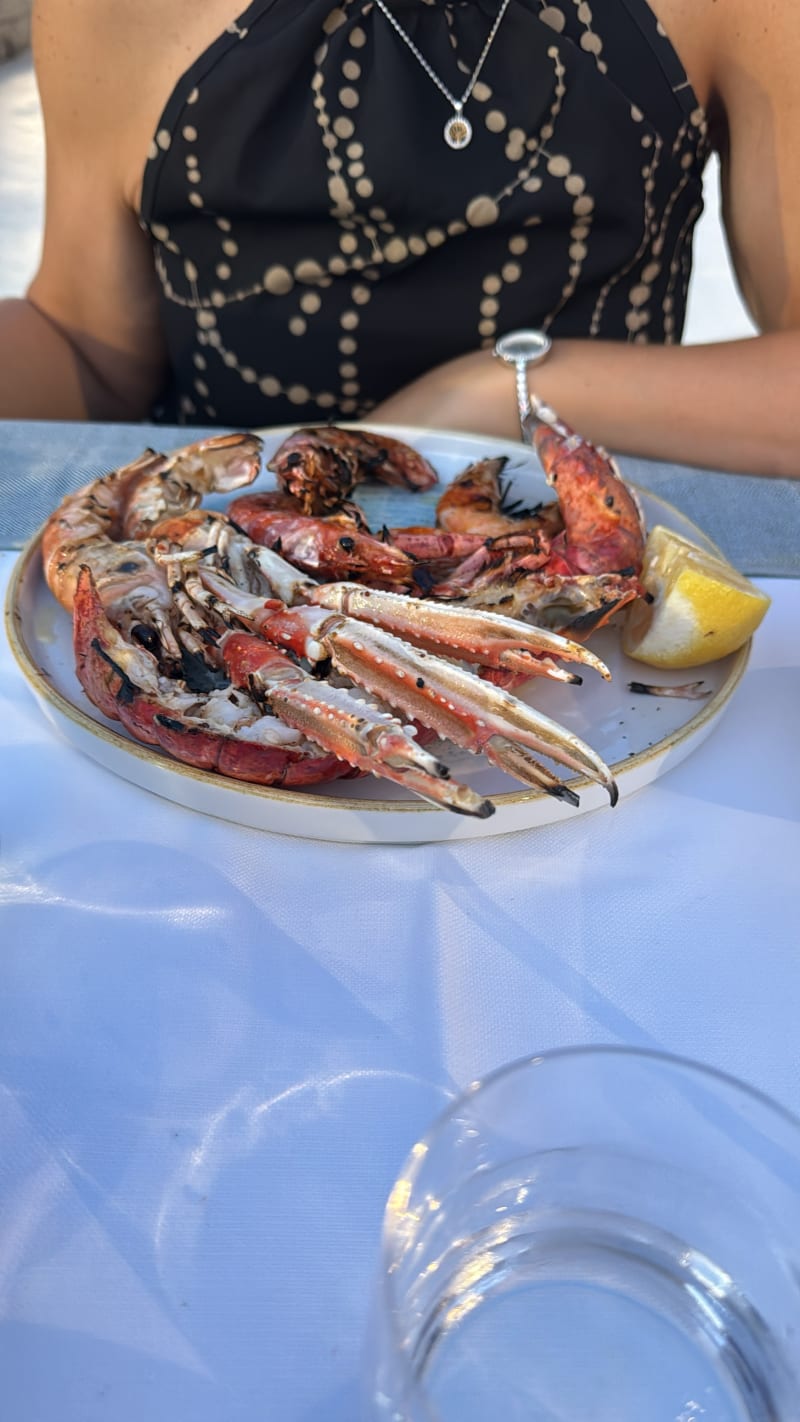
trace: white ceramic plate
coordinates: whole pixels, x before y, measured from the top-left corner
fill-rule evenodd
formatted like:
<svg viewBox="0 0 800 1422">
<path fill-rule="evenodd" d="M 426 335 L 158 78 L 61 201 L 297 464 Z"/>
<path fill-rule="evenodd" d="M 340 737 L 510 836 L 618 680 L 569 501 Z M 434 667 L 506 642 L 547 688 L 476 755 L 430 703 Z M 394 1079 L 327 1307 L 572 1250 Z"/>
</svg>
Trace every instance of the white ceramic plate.
<svg viewBox="0 0 800 1422">
<path fill-rule="evenodd" d="M 569 781 L 580 794 L 580 807 L 573 808 L 542 793 L 524 788 L 482 760 L 457 751 L 449 758 L 455 774 L 495 802 L 497 812 L 487 820 L 477 820 L 436 808 L 375 777 L 329 784 L 317 790 L 288 791 L 248 785 L 182 765 L 161 752 L 131 740 L 118 723 L 106 720 L 87 700 L 74 674 L 70 618 L 56 605 L 43 581 L 38 534 L 20 556 L 9 590 L 5 619 L 11 646 L 46 715 L 72 744 L 121 777 L 183 806 L 256 828 L 292 836 L 350 842 L 414 843 L 483 837 L 542 825 L 605 806 L 612 813 L 604 790 L 576 776 Z M 745 670 L 749 649 L 690 673 L 652 672 L 622 656 L 618 628 L 608 627 L 596 634 L 590 645 L 613 672 L 610 684 L 588 669 L 582 685 L 574 688 L 536 679 L 518 694 L 587 740 L 612 768 L 619 785 L 621 801 L 683 760 L 711 731 Z M 552 498 L 535 455 L 519 444 L 461 434 L 382 426 L 382 432 L 403 440 L 427 455 L 445 484 L 478 458 L 506 455 L 515 493 L 529 504 Z M 376 485 L 360 485 L 357 496 L 372 526 L 433 523 L 439 489 L 420 495 Z M 649 527 L 658 521 L 712 547 L 710 540 L 677 510 L 644 490 L 638 490 Z M 703 701 L 633 695 L 627 688 L 630 680 L 675 684 L 701 678 L 712 694 Z M 283 428 L 264 431 L 265 462 L 290 431 Z M 262 474 L 253 489 L 274 487 L 273 475 Z M 225 500 L 208 501 L 222 508 Z"/>
</svg>

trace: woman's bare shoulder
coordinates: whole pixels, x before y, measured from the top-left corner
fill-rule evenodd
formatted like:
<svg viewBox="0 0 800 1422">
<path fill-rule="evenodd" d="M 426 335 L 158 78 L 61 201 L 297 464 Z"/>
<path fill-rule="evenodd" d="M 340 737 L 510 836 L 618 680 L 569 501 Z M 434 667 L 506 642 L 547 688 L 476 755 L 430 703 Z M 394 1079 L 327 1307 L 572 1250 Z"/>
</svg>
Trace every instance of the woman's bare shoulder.
<svg viewBox="0 0 800 1422">
<path fill-rule="evenodd" d="M 795 67 L 800 50 L 800 22 L 796 0 L 760 0 L 756 5 L 750 0 L 717 0 L 714 6 L 717 18 L 715 36 L 719 68 L 722 74 L 731 66 L 765 78 L 791 70 L 796 73 Z"/>
<path fill-rule="evenodd" d="M 78 128 L 89 127 L 99 140 L 104 133 L 114 143 L 123 129 L 154 124 L 173 86 L 193 61 L 241 11 L 241 0 L 205 0 L 201 6 L 194 0 L 34 0 L 33 27 L 33 51 L 46 119 L 51 106 L 58 112 L 59 121 Z M 141 144 L 141 134 L 134 141 Z"/>
<path fill-rule="evenodd" d="M 760 328 L 767 331 L 800 326 L 800 107 L 797 96 L 797 77 L 800 66 L 800 25 L 796 0 L 717 0 L 720 13 L 716 61 L 716 86 L 720 97 L 723 210 L 728 240 L 739 284 Z"/>
<path fill-rule="evenodd" d="M 49 159 L 91 152 L 97 162 L 108 164 L 127 200 L 133 202 L 144 158 L 166 101 L 182 74 L 241 10 L 241 0 L 205 0 L 201 6 L 194 0 L 33 0 L 33 51 L 46 128 Z"/>
</svg>

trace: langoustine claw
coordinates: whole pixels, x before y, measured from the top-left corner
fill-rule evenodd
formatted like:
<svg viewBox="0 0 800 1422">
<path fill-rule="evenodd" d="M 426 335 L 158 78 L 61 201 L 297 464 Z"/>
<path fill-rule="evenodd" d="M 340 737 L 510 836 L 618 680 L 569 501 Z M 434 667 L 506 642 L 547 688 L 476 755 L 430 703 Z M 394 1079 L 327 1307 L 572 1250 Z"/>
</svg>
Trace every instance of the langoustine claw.
<svg viewBox="0 0 800 1422">
<path fill-rule="evenodd" d="M 273 550 L 252 542 L 220 514 L 191 511 L 183 517 L 165 521 L 155 527 L 149 546 L 158 560 L 196 561 L 195 554 L 215 552 L 227 567 L 238 589 L 255 593 L 266 583 L 272 595 L 287 605 L 313 604 L 380 626 L 422 649 L 456 657 L 481 667 L 503 670 L 523 680 L 536 675 L 579 685 L 581 676 L 558 665 L 557 660 L 582 664 L 609 680 L 610 673 L 604 663 L 583 645 L 546 628 L 492 612 L 443 604 L 348 582 L 318 584 L 298 577 L 294 566 Z"/>
<path fill-rule="evenodd" d="M 556 796 L 575 802 L 575 793 L 534 757 L 540 754 L 605 786 L 613 806 L 618 798 L 617 787 L 606 764 L 584 741 L 552 720 L 455 663 L 412 646 L 378 626 L 318 607 L 282 608 L 274 602 L 241 592 L 223 573 L 198 565 L 197 573 L 185 579 L 191 597 L 219 617 L 242 621 L 268 640 L 315 664 L 330 662 L 336 671 L 465 750 L 486 755 L 487 759 L 511 775 Z"/>
<path fill-rule="evenodd" d="M 367 699 L 359 699 L 348 690 L 314 678 L 273 645 L 248 633 L 232 632 L 222 642 L 223 658 L 237 685 L 246 685 L 256 696 L 263 697 L 282 721 L 330 750 L 360 771 L 373 773 L 406 788 L 437 806 L 483 819 L 494 813 L 494 805 L 451 777 L 448 766 L 414 740 L 414 728 L 404 727 L 396 718 Z"/>
<path fill-rule="evenodd" d="M 484 667 L 505 670 L 523 678 L 542 676 L 579 685 L 582 677 L 558 666 L 554 657 L 593 668 L 607 681 L 611 676 L 604 663 L 584 646 L 554 632 L 487 611 L 451 606 L 345 583 L 312 588 L 305 599 L 317 606 L 348 615 L 382 628 L 424 650 L 460 659 Z"/>
<path fill-rule="evenodd" d="M 185 528 L 160 526 L 158 530 L 182 539 L 183 549 L 177 556 L 185 571 L 170 578 L 175 587 L 180 576 L 192 600 L 213 616 L 244 623 L 272 642 L 315 664 L 330 660 L 337 671 L 464 749 L 485 757 L 509 774 L 568 803 L 578 804 L 577 794 L 531 754 L 533 750 L 605 784 L 612 804 L 616 803 L 617 788 L 602 759 L 562 727 L 451 662 L 427 655 L 429 649 L 469 660 L 524 681 L 535 673 L 577 683 L 580 677 L 557 666 L 554 657 L 581 662 L 608 678 L 607 667 L 584 647 L 557 634 L 490 613 L 466 611 L 349 584 L 318 585 L 297 583 L 289 566 L 272 551 L 252 545 L 216 515 L 201 524 L 196 514 L 187 517 Z M 426 793 L 412 779 L 405 764 L 401 778 L 382 768 L 387 746 L 371 744 L 352 757 L 357 765 Z M 242 587 L 246 565 L 254 563 L 281 601 L 248 594 Z M 313 687 L 304 679 L 301 686 L 319 726 L 334 736 L 333 719 L 322 692 L 315 704 Z M 225 561 L 239 570 L 236 583 L 192 553 L 209 547 L 212 541 Z M 289 724 L 308 725 L 296 721 L 296 701 L 284 707 Z M 441 792 L 435 802 L 465 811 Z M 347 755 L 341 738 L 324 743 Z"/>
<path fill-rule="evenodd" d="M 405 726 L 387 711 L 351 692 L 311 677 L 278 648 L 249 633 L 232 631 L 212 638 L 216 657 L 238 690 L 232 692 L 227 676 L 220 672 L 216 687 L 202 695 L 160 675 L 152 654 L 128 642 L 106 616 L 87 566 L 79 574 L 75 603 L 74 644 L 78 677 L 91 701 L 110 719 L 118 720 L 139 740 L 162 748 L 184 763 L 252 783 L 285 787 L 310 785 L 369 771 L 398 784 L 439 807 L 484 819 L 494 813 L 494 804 L 451 777 L 448 766 L 417 742 L 415 728 Z"/>
</svg>

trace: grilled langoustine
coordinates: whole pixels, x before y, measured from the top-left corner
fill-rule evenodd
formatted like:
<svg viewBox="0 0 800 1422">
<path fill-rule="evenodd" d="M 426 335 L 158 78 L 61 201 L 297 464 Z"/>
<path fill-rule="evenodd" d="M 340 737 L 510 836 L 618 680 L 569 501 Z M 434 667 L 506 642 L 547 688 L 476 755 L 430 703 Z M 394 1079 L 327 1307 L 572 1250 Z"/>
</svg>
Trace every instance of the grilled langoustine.
<svg viewBox="0 0 800 1422">
<path fill-rule="evenodd" d="M 257 545 L 224 515 L 196 508 L 201 493 L 249 484 L 258 471 L 261 444 L 254 435 L 213 438 L 167 456 L 149 454 L 70 496 L 50 518 L 42 541 L 50 589 L 73 614 L 77 672 L 87 694 L 105 715 L 121 720 L 131 734 L 195 765 L 265 784 L 308 784 L 367 770 L 401 784 L 439 806 L 483 818 L 494 810 L 491 802 L 453 779 L 444 761 L 423 743 L 437 736 L 482 755 L 520 781 L 574 804 L 577 792 L 557 774 L 560 768 L 599 782 L 615 804 L 618 789 L 606 764 L 583 740 L 488 680 L 542 675 L 578 684 L 577 665 L 608 676 L 604 664 L 577 641 L 494 612 L 377 590 L 352 582 L 314 582 L 273 549 Z"/>
</svg>

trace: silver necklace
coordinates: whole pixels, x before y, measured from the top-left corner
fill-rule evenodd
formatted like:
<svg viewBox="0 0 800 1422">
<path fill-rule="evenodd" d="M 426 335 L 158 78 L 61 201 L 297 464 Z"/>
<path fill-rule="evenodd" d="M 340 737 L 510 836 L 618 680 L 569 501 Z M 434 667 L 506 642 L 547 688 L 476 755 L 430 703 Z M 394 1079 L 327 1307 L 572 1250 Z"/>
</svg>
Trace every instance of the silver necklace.
<svg viewBox="0 0 800 1422">
<path fill-rule="evenodd" d="M 472 93 L 510 1 L 503 0 L 478 60 L 463 94 L 459 100 L 454 96 L 435 72 L 389 9 L 383 0 L 375 0 L 377 6 L 433 82 L 453 107 L 454 112 L 444 125 L 443 134 L 446 142 L 452 149 L 463 149 L 471 142 L 473 132 L 471 123 L 463 114 L 464 107 Z"/>
</svg>

